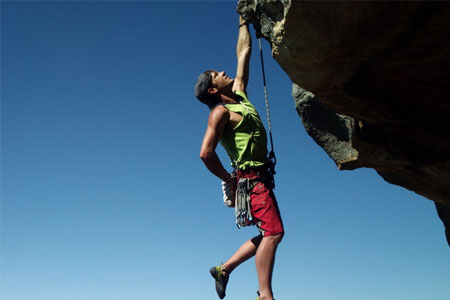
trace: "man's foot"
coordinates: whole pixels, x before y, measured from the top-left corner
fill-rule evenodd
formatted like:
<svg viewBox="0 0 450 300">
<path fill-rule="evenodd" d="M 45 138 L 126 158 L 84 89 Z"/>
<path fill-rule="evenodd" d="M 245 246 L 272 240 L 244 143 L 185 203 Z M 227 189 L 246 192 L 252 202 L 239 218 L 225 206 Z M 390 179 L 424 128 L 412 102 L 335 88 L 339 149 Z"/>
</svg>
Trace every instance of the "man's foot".
<svg viewBox="0 0 450 300">
<path fill-rule="evenodd" d="M 229 277 L 228 275 L 224 275 L 222 272 L 222 267 L 220 266 L 215 266 L 217 267 L 213 267 L 210 269 L 210 273 L 215 280 L 215 285 L 216 291 L 220 299 L 224 298 L 226 294 L 225 292 L 227 283 L 228 283 Z"/>
</svg>

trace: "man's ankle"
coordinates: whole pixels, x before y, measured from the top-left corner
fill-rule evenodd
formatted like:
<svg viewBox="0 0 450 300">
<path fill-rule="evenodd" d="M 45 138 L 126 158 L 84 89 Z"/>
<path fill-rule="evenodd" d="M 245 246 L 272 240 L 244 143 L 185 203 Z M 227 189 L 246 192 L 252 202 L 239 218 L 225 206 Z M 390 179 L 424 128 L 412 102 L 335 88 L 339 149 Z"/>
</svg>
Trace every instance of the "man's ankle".
<svg viewBox="0 0 450 300">
<path fill-rule="evenodd" d="M 258 293 L 259 295 L 259 299 L 262 300 L 274 300 L 273 295 L 271 294 Z"/>
<path fill-rule="evenodd" d="M 228 267 L 224 265 L 222 265 L 221 268 L 221 272 L 223 276 L 228 276 L 230 272 Z"/>
</svg>

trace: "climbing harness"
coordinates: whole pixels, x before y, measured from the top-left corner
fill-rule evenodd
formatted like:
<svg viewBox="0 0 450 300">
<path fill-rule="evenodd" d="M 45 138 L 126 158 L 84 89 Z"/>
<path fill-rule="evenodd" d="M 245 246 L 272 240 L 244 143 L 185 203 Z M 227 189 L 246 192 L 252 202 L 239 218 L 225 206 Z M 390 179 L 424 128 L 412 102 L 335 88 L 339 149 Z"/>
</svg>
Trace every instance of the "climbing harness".
<svg viewBox="0 0 450 300">
<path fill-rule="evenodd" d="M 266 81 L 262 47 L 260 38 L 258 38 L 258 42 L 260 51 L 260 55 L 262 70 L 265 98 L 266 110 L 268 125 L 270 141 L 271 149 L 268 156 L 268 166 L 269 174 L 271 175 L 272 187 L 274 189 L 275 185 L 273 174 L 274 176 L 276 174 L 275 169 L 276 162 L 276 158 L 274 150 L 272 132 L 270 117 L 269 105 Z"/>
</svg>

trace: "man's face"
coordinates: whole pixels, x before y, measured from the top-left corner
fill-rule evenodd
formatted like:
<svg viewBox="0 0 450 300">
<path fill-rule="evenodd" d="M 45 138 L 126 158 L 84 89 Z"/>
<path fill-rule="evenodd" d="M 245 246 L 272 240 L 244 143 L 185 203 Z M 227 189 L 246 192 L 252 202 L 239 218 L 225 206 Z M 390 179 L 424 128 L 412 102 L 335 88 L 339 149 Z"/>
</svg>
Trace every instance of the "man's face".
<svg viewBox="0 0 450 300">
<path fill-rule="evenodd" d="M 226 77 L 226 73 L 223 71 L 221 72 L 213 71 L 211 72 L 212 82 L 212 86 L 220 90 L 224 88 L 233 84 L 234 79 L 227 76 Z"/>
</svg>

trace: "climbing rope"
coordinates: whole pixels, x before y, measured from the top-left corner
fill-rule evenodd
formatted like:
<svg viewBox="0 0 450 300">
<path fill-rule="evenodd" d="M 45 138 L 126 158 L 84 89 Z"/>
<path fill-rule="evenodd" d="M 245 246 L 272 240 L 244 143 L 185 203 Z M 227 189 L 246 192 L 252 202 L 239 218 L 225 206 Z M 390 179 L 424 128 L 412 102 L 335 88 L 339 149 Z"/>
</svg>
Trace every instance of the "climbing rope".
<svg viewBox="0 0 450 300">
<path fill-rule="evenodd" d="M 269 134 L 270 140 L 271 150 L 268 156 L 269 171 L 272 176 L 273 187 L 274 185 L 274 181 L 273 176 L 276 172 L 275 173 L 276 157 L 274 151 L 272 132 L 271 122 L 270 119 L 270 115 L 269 106 L 267 89 L 264 64 L 262 47 L 260 38 L 258 38 L 258 42 L 260 51 L 260 55 L 262 70 L 263 81 L 265 97 L 266 111 L 268 124 Z"/>
</svg>

